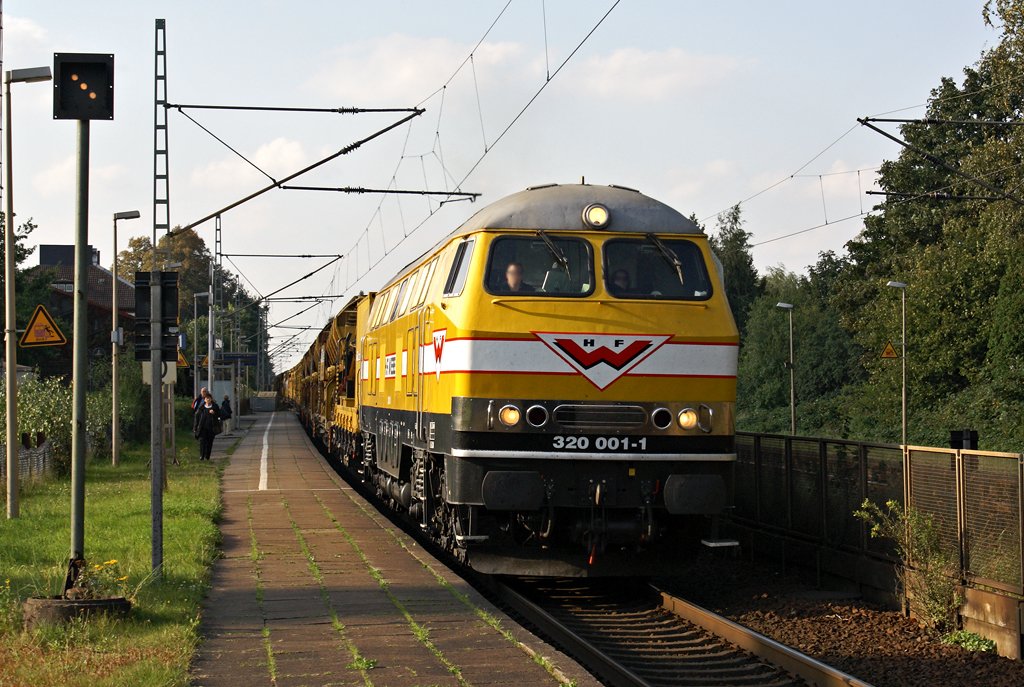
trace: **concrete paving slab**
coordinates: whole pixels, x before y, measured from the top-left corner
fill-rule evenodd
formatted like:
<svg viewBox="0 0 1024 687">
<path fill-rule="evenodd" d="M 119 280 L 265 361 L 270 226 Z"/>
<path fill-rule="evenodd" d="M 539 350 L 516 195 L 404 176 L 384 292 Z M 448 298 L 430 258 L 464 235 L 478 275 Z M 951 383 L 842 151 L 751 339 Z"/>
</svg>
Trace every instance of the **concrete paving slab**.
<svg viewBox="0 0 1024 687">
<path fill-rule="evenodd" d="M 377 687 L 422 687 L 460 684 L 450 667 L 458 668 L 469 685 L 556 685 L 560 681 L 476 615 L 476 608 L 484 609 L 537 651 L 551 657 L 584 687 L 597 685 L 582 669 L 512 622 L 376 511 L 336 475 L 318 454 L 292 413 L 258 414 L 229 458 L 223 453 L 236 439 L 217 437 L 213 459 L 224 463 L 222 532 L 224 557 L 216 562 L 201 627 L 204 640 L 193 663 L 192 684 L 213 687 L 241 685 L 366 685 L 363 675 L 354 668 L 353 650 L 376 663 L 365 676 Z M 473 604 L 469 606 L 438 581 L 438 575 Z M 427 644 L 412 623 L 427 629 Z M 273 669 L 267 655 L 268 643 L 274 656 Z M 254 539 L 258 556 L 251 560 Z M 264 440 L 268 459 L 263 464 Z"/>
</svg>

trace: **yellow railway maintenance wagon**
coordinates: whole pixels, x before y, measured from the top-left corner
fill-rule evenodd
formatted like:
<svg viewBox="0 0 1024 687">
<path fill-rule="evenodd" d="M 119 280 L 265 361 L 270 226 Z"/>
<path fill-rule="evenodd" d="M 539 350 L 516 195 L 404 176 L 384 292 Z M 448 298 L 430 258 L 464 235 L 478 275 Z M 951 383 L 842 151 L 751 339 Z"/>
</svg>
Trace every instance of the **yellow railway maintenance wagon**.
<svg viewBox="0 0 1024 687">
<path fill-rule="evenodd" d="M 702 231 L 677 211 L 630 188 L 551 184 L 527 189 L 484 208 L 373 295 L 352 299 L 322 332 L 301 363 L 283 376 L 284 393 L 299 407 L 309 427 L 338 458 L 457 557 L 477 569 L 494 573 L 570 575 L 630 574 L 655 571 L 680 551 L 680 536 L 690 541 L 710 534 L 716 517 L 731 505 L 738 333 L 725 295 L 720 267 Z"/>
</svg>

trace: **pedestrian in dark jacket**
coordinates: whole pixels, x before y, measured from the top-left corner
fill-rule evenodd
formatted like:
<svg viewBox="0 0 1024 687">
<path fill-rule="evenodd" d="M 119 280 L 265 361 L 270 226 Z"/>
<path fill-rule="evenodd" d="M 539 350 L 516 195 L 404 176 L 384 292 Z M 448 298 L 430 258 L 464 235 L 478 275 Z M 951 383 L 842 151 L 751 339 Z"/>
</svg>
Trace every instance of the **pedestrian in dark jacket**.
<svg viewBox="0 0 1024 687">
<path fill-rule="evenodd" d="M 193 433 L 199 444 L 200 460 L 210 460 L 213 442 L 215 436 L 218 423 L 222 418 L 221 410 L 214 401 L 212 395 L 207 391 L 203 396 L 203 403 L 195 412 Z"/>
<path fill-rule="evenodd" d="M 229 395 L 225 394 L 223 401 L 220 406 L 224 423 L 224 429 L 226 434 L 231 434 L 233 427 L 231 420 L 233 416 L 230 401 Z"/>
</svg>

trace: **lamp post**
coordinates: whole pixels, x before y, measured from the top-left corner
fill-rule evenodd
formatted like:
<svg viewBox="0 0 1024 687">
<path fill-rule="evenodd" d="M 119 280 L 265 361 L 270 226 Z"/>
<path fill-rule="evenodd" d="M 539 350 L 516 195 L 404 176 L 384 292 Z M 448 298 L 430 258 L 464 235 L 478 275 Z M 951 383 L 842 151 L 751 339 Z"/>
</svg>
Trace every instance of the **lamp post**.
<svg viewBox="0 0 1024 687">
<path fill-rule="evenodd" d="M 6 200 L 4 248 L 5 246 L 5 287 L 6 309 L 5 327 L 6 349 L 6 419 L 7 501 L 7 518 L 19 518 L 19 485 L 17 403 L 17 335 L 14 280 L 15 276 L 15 237 L 14 232 L 11 112 L 11 84 L 21 82 L 39 82 L 52 80 L 50 67 L 25 68 L 5 72 L 5 124 L 6 128 L 5 155 L 6 178 L 5 182 Z"/>
<path fill-rule="evenodd" d="M 795 436 L 796 432 L 795 391 L 794 345 L 793 330 L 793 304 L 779 302 L 776 307 L 788 310 L 789 314 L 789 360 L 786 364 L 790 372 L 791 435 Z"/>
<path fill-rule="evenodd" d="M 198 326 L 197 319 L 198 309 L 197 302 L 200 297 L 205 297 L 209 298 L 213 295 L 208 291 L 194 294 L 194 317 L 193 321 L 194 327 L 193 347 L 194 371 L 194 391 L 193 398 L 198 397 L 199 393 L 199 368 L 200 368 L 198 356 Z"/>
<path fill-rule="evenodd" d="M 118 306 L 117 287 L 118 283 L 117 220 L 137 219 L 141 216 L 138 210 L 113 213 L 113 256 L 112 307 L 112 417 L 111 422 L 112 464 L 115 468 L 119 466 L 119 451 L 120 445 L 119 428 L 119 354 L 123 339 L 119 332 L 118 321 Z"/>
<path fill-rule="evenodd" d="M 214 372 L 215 350 L 215 318 L 216 314 L 213 294 L 215 293 L 215 286 L 216 264 L 211 260 L 209 267 L 210 286 L 208 303 L 209 307 L 208 326 L 208 354 L 207 358 L 208 366 L 208 386 L 212 396 L 214 393 Z"/>
<path fill-rule="evenodd" d="M 906 374 L 907 366 L 906 308 L 906 294 L 907 284 L 894 281 L 888 281 L 887 286 L 900 289 L 902 296 L 902 342 L 896 344 L 902 347 L 903 352 L 902 356 L 902 445 L 905 452 L 907 444 L 907 378 Z"/>
</svg>

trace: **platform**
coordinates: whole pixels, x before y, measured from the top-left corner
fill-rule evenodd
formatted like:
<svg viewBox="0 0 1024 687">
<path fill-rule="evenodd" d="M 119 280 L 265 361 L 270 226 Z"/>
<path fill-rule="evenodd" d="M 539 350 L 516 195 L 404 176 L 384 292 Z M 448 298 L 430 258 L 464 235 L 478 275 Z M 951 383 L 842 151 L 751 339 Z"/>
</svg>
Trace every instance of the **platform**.
<svg viewBox="0 0 1024 687">
<path fill-rule="evenodd" d="M 336 474 L 314 448 L 292 412 L 275 412 L 242 418 L 235 437 L 218 437 L 213 459 L 226 461 L 223 482 L 222 557 L 215 565 L 201 625 L 203 640 L 193 666 L 193 684 L 210 687 L 248 685 L 365 685 L 401 687 L 451 685 L 599 685 L 588 672 L 511 620 L 379 513 Z M 242 435 L 231 456 L 224 453 Z"/>
</svg>

